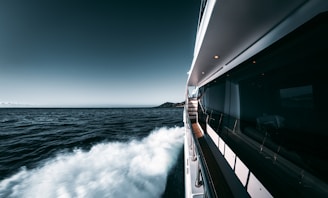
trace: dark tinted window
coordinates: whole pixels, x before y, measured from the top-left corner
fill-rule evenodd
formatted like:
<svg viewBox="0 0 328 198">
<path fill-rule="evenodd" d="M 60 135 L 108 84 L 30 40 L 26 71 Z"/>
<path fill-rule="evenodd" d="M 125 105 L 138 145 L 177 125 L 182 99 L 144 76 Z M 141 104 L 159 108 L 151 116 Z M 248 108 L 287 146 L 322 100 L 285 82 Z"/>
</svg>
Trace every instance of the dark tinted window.
<svg viewBox="0 0 328 198">
<path fill-rule="evenodd" d="M 328 18 L 326 13 L 314 19 L 263 51 L 215 81 L 214 85 L 209 86 L 209 91 L 205 92 L 204 101 L 206 107 L 224 113 L 223 120 L 227 119 L 231 129 L 232 124 L 238 119 L 238 131 L 244 135 L 263 145 L 287 159 L 291 162 L 322 179 L 328 181 L 328 136 L 328 63 L 327 59 L 328 45 Z M 220 126 L 216 131 L 220 134 Z M 216 103 L 211 99 L 215 97 Z M 211 126 L 216 125 L 211 122 Z"/>
</svg>

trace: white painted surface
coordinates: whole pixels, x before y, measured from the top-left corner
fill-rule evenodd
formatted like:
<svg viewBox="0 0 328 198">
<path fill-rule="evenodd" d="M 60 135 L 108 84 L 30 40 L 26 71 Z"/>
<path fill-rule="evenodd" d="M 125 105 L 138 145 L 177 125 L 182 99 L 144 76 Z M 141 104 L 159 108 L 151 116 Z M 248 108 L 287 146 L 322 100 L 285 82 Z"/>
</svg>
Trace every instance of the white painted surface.
<svg viewBox="0 0 328 198">
<path fill-rule="evenodd" d="M 261 183 L 251 172 L 247 189 L 248 194 L 249 193 L 252 198 L 268 198 L 273 197 Z"/>
<path fill-rule="evenodd" d="M 225 149 L 225 141 L 224 143 L 223 139 L 219 138 L 219 149 L 222 155 L 226 154 L 225 153 L 224 151 Z"/>
<path fill-rule="evenodd" d="M 237 157 L 236 160 L 235 168 L 235 172 L 237 176 L 243 185 L 246 186 L 248 174 L 249 172 L 249 170 L 243 162 Z"/>
<path fill-rule="evenodd" d="M 228 145 L 225 145 L 225 158 L 232 169 L 234 169 L 236 154 L 232 151 Z"/>
<path fill-rule="evenodd" d="M 198 168 L 198 162 L 199 164 L 198 158 L 196 161 L 192 161 L 192 156 L 193 154 L 191 149 L 190 148 L 190 141 L 192 141 L 190 128 L 186 127 L 185 128 L 185 132 L 184 151 L 185 157 L 184 161 L 185 173 L 185 197 L 188 198 L 193 198 L 199 196 L 203 196 L 204 192 L 203 186 L 197 188 L 195 185 L 196 175 Z M 184 125 L 187 126 L 187 124 Z"/>
<path fill-rule="evenodd" d="M 219 137 L 217 133 L 208 125 L 207 126 L 207 132 L 217 147 L 219 146 Z"/>
</svg>

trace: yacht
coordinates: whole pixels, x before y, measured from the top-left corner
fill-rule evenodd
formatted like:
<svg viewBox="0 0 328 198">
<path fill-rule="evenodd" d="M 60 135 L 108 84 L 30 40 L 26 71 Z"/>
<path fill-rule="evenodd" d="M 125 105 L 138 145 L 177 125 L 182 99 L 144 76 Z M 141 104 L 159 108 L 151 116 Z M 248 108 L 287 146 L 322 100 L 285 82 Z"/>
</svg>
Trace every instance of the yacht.
<svg viewBox="0 0 328 198">
<path fill-rule="evenodd" d="M 328 105 L 328 0 L 242 0 L 202 0 L 200 4 L 199 19 L 192 63 L 188 75 L 184 113 L 185 135 L 184 159 L 185 189 L 185 198 L 210 197 L 328 197 Z"/>
</svg>

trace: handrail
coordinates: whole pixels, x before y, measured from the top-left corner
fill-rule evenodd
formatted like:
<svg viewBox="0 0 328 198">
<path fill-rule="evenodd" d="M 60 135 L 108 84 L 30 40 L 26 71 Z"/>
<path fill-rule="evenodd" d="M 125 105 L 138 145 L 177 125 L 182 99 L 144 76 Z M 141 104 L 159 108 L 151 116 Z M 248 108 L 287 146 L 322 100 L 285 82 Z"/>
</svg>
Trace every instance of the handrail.
<svg viewBox="0 0 328 198">
<path fill-rule="evenodd" d="M 189 119 L 189 115 L 187 114 L 188 124 L 191 130 L 191 135 L 193 143 L 194 142 L 196 154 L 199 160 L 200 169 L 202 174 L 204 187 L 207 197 L 250 197 L 224 158 L 219 152 L 218 148 L 209 139 L 208 135 L 206 133 L 200 137 L 196 135 L 197 131 L 194 131 L 193 126 Z"/>
<path fill-rule="evenodd" d="M 212 178 L 211 178 L 204 158 L 202 153 L 201 152 L 201 147 L 198 141 L 196 141 L 197 138 L 194 133 L 192 128 L 192 124 L 190 121 L 188 112 L 186 113 L 187 117 L 187 122 L 191 131 L 191 140 L 192 140 L 194 144 L 193 144 L 196 148 L 194 149 L 199 160 L 199 166 L 203 180 L 203 184 L 205 193 L 208 198 L 214 198 L 218 197 L 214 187 L 213 184 Z"/>
<path fill-rule="evenodd" d="M 292 152 L 285 149 L 280 145 L 267 138 L 270 137 L 265 129 L 263 136 L 259 137 L 260 139 L 256 139 L 248 134 L 246 130 L 243 131 L 237 127 L 238 123 L 242 121 L 227 114 L 219 113 L 225 117 L 230 117 L 233 122 L 223 123 L 223 127 L 215 131 L 220 137 L 246 165 L 253 174 L 256 175 L 263 185 L 267 186 L 270 193 L 274 196 L 287 196 L 286 188 L 294 189 L 290 193 L 295 196 L 307 193 L 326 196 L 328 193 L 327 187 L 328 185 L 306 170 L 300 160 Z M 285 185 L 283 188 L 281 178 L 284 178 Z M 278 183 L 279 181 L 281 185 L 272 185 L 272 183 Z M 311 188 L 305 186 L 311 186 Z"/>
<path fill-rule="evenodd" d="M 199 101 L 198 99 L 199 106 L 200 106 L 203 113 L 204 114 L 206 114 L 206 111 L 205 111 L 203 106 L 200 99 Z"/>
</svg>

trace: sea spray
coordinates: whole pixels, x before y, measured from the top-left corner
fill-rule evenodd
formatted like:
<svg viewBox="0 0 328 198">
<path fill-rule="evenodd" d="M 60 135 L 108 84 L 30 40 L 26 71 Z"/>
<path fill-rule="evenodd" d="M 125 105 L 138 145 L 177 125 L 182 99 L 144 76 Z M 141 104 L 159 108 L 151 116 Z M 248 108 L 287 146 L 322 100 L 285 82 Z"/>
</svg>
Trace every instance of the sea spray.
<svg viewBox="0 0 328 198">
<path fill-rule="evenodd" d="M 54 158 L 49 160 L 39 167 L 31 170 L 27 170 L 23 168 L 20 172 L 0 182 L 0 197 L 29 197 L 56 198 L 60 197 L 64 198 L 75 197 L 79 198 L 90 197 L 113 197 L 117 198 L 124 197 L 160 197 L 163 193 L 165 189 L 166 181 L 169 171 L 176 162 L 180 150 L 183 144 L 183 128 L 179 127 L 173 128 L 160 128 L 155 130 L 148 136 L 141 140 L 135 140 L 125 143 L 119 142 L 101 143 L 94 146 L 87 152 L 78 149 L 71 153 L 59 154 Z"/>
</svg>

